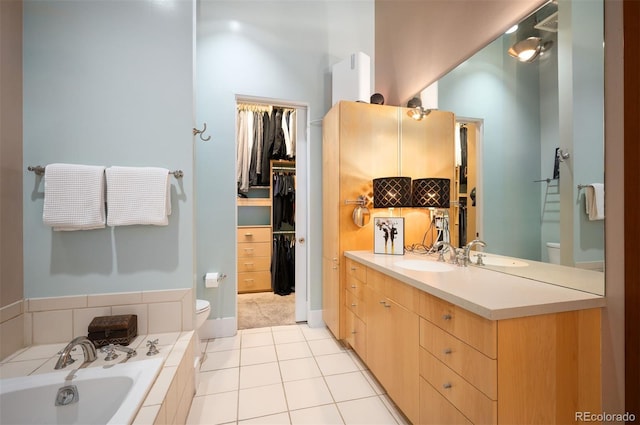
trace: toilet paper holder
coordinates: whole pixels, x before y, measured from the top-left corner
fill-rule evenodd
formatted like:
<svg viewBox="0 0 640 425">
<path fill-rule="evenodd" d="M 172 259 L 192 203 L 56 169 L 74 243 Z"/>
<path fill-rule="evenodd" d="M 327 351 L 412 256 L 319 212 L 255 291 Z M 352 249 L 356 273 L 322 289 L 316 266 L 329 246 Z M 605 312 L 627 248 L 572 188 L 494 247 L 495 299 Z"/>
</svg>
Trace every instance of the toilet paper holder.
<svg viewBox="0 0 640 425">
<path fill-rule="evenodd" d="M 226 274 L 222 273 L 213 272 L 211 273 L 206 273 L 203 278 L 205 285 L 206 288 L 218 287 L 219 283 L 227 277 Z"/>
</svg>

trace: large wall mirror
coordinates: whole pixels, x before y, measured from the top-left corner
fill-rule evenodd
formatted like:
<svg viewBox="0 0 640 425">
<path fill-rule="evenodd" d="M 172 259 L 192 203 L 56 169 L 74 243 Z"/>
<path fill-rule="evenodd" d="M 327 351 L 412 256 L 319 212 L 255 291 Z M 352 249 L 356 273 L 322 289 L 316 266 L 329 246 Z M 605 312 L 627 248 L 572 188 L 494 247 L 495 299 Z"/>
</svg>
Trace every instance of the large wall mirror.
<svg viewBox="0 0 640 425">
<path fill-rule="evenodd" d="M 486 252 L 519 258 L 532 263 L 558 261 L 563 267 L 557 267 L 558 273 L 539 274 L 536 267 L 520 267 L 486 266 L 501 271 L 604 295 L 604 220 L 591 220 L 586 212 L 586 185 L 604 183 L 604 71 L 603 0 L 585 1 L 558 0 L 545 5 L 520 23 L 515 31 L 500 37 L 436 82 L 438 108 L 455 113 L 468 137 L 469 154 L 477 148 L 477 155 L 467 165 L 475 168 L 464 189 L 467 196 L 467 242 L 478 236 L 487 243 Z M 537 57 L 527 63 L 508 54 L 509 48 L 530 37 L 537 37 L 527 43 L 539 43 Z M 426 89 L 430 94 L 436 92 L 433 86 Z"/>
</svg>

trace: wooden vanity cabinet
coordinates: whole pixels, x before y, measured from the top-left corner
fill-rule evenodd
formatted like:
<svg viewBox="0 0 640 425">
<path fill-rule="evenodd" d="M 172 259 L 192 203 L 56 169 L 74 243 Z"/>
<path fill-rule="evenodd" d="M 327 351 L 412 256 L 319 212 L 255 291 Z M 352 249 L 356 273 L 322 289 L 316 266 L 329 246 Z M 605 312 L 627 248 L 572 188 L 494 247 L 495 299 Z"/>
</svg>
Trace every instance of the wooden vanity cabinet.
<svg viewBox="0 0 640 425">
<path fill-rule="evenodd" d="M 461 414 L 469 423 L 504 424 L 531 424 L 576 423 L 575 412 L 583 411 L 600 412 L 600 309 L 592 309 L 531 316 L 494 321 L 486 319 L 426 293 L 421 293 L 420 306 L 420 359 L 421 405 L 429 404 L 441 407 L 444 417 L 424 407 L 421 411 L 420 423 L 427 424 L 459 423 Z"/>
<path fill-rule="evenodd" d="M 346 340 L 355 350 L 403 413 L 413 424 L 525 424 L 577 423 L 574 412 L 601 412 L 600 384 L 600 308 L 496 320 L 490 320 L 422 291 L 351 259 L 346 258 L 347 271 L 347 330 L 355 330 Z"/>
</svg>

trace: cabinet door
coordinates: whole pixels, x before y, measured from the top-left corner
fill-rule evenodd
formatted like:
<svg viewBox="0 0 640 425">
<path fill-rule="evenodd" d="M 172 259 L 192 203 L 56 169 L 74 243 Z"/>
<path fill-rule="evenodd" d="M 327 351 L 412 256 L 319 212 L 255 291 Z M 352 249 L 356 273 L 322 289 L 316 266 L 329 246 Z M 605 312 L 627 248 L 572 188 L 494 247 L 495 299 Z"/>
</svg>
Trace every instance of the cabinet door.
<svg viewBox="0 0 640 425">
<path fill-rule="evenodd" d="M 346 335 L 345 339 L 362 360 L 366 362 L 366 324 L 356 315 L 350 310 L 346 310 L 345 315 L 345 330 Z"/>
<path fill-rule="evenodd" d="M 387 390 L 390 396 L 410 420 L 414 423 L 418 423 L 419 419 L 419 316 L 387 298 L 384 308 L 387 334 L 385 338 L 387 347 L 386 359 L 391 379 Z"/>
<path fill-rule="evenodd" d="M 342 308 L 340 289 L 340 248 L 339 219 L 340 195 L 338 190 L 340 178 L 339 169 L 339 108 L 332 108 L 323 121 L 323 171 L 322 175 L 323 181 L 323 209 L 322 213 L 323 221 L 323 320 L 335 337 L 339 339 L 343 338 L 340 325 Z"/>
<path fill-rule="evenodd" d="M 364 296 L 365 308 L 367 321 L 366 332 L 366 343 L 367 363 L 369 368 L 373 373 L 381 384 L 386 388 L 389 383 L 389 370 L 387 366 L 386 352 L 389 345 L 385 338 L 388 333 L 386 330 L 386 310 L 384 306 L 385 299 L 381 291 L 376 291 L 372 285 L 364 285 Z"/>
<path fill-rule="evenodd" d="M 339 265 L 337 259 L 323 257 L 323 319 L 325 323 L 336 338 L 340 338 L 339 334 L 340 328 L 340 295 L 339 272 Z"/>
</svg>

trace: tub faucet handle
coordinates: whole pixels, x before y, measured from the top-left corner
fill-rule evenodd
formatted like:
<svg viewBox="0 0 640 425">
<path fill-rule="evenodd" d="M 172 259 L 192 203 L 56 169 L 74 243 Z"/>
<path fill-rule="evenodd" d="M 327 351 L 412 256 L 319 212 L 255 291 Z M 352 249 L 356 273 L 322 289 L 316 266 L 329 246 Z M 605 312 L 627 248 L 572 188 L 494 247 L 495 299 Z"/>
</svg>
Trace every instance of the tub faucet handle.
<svg viewBox="0 0 640 425">
<path fill-rule="evenodd" d="M 116 352 L 116 350 L 115 345 L 111 344 L 108 344 L 100 349 L 100 351 L 107 354 L 104 360 L 106 361 L 110 361 L 115 359 L 119 356 Z"/>
<path fill-rule="evenodd" d="M 147 343 L 147 347 L 149 347 L 149 349 L 147 353 L 147 356 L 151 356 L 159 353 L 157 346 L 160 340 L 156 339 L 154 340 L 148 340 Z"/>
</svg>

